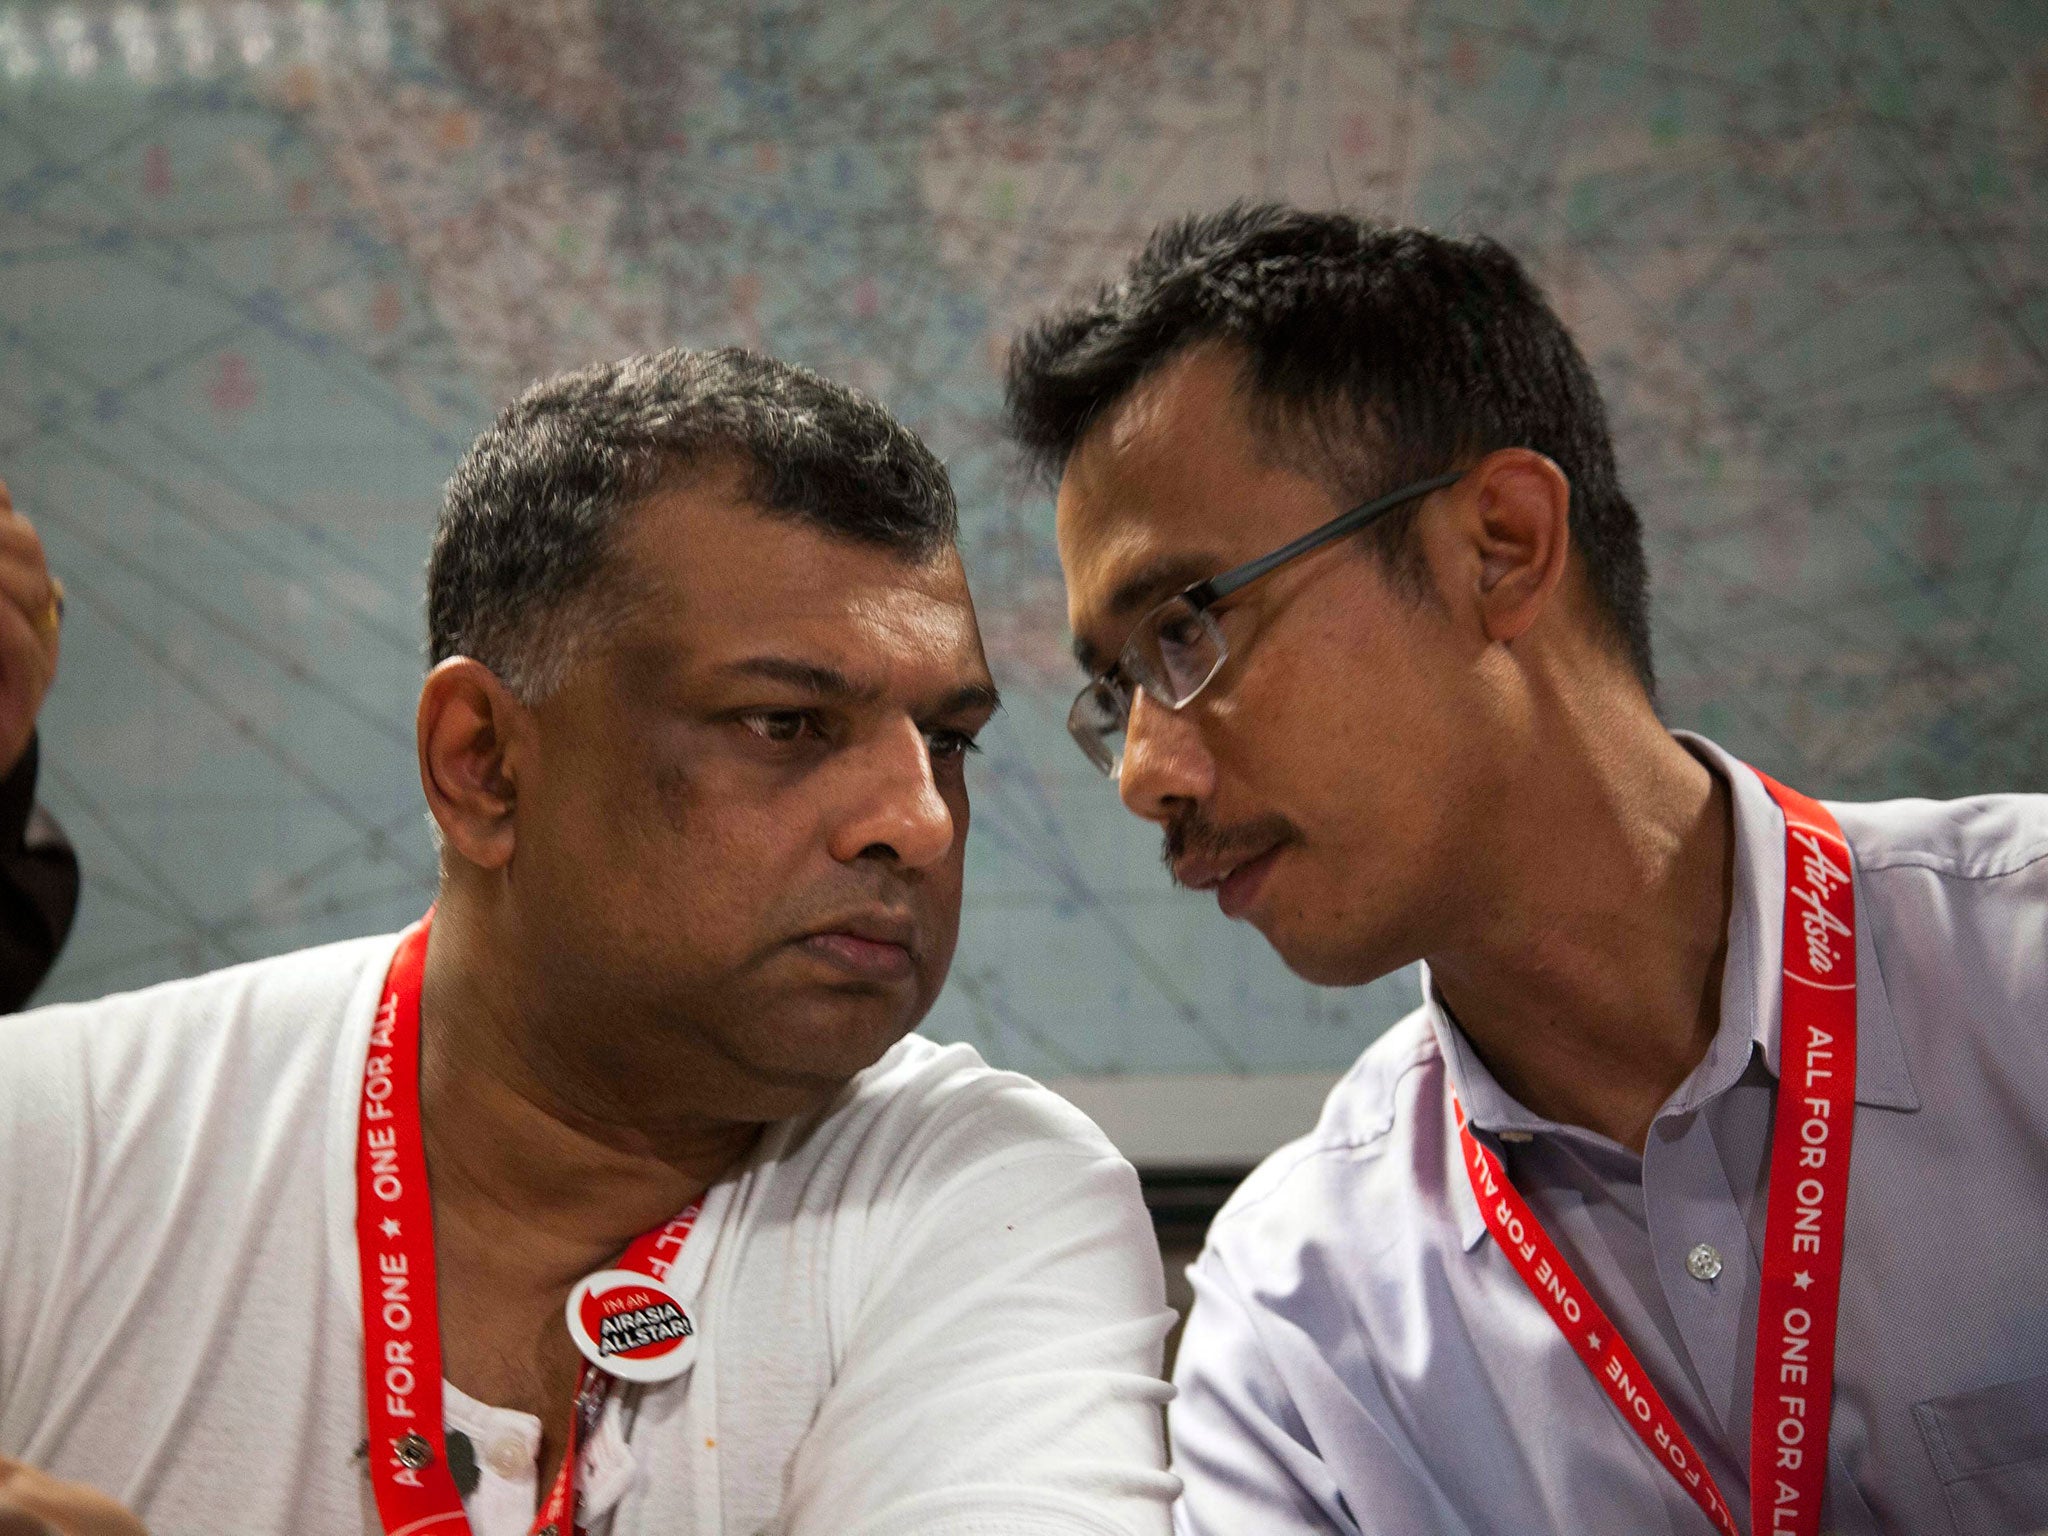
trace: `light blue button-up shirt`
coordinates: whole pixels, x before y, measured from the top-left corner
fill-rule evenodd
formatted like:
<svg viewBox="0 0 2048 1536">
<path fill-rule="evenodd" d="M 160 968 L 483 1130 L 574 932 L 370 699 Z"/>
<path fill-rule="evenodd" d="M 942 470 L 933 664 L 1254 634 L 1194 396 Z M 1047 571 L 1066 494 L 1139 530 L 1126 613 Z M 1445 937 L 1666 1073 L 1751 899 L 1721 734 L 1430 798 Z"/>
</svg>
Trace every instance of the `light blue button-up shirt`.
<svg viewBox="0 0 2048 1536">
<path fill-rule="evenodd" d="M 1783 819 L 1755 776 L 1707 742 L 1685 738 L 1732 786 L 1736 863 L 1720 1026 L 1706 1056 L 1656 1117 L 1641 1156 L 1600 1135 L 1537 1118 L 1503 1091 L 1425 985 L 1425 1004 L 1372 1046 L 1332 1093 L 1316 1131 L 1269 1158 L 1225 1206 L 1192 1273 L 1197 1299 L 1179 1353 L 1172 1419 L 1181 1536 L 1282 1536 L 1295 1532 L 1704 1535 L 1714 1527 L 1630 1431 L 1488 1234 L 1460 1159 L 1447 1093 L 1455 1088 L 1480 1133 L 1641 1360 L 1747 1530 L 1752 1368 L 1778 1054 L 1784 875 Z M 1852 852 L 1858 920 L 1857 1097 L 1824 1529 L 1856 1536 L 2009 1536 L 2048 1528 L 2048 796 L 1834 806 Z"/>
</svg>

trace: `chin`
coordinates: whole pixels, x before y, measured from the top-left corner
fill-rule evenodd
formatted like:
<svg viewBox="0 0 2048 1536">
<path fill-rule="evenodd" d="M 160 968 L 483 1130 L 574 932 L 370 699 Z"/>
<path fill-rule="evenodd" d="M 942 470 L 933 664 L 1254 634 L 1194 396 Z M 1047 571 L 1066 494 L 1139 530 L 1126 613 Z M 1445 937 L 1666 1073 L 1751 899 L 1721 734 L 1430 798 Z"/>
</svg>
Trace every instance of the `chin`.
<svg viewBox="0 0 2048 1536">
<path fill-rule="evenodd" d="M 920 1021 L 925 1008 L 905 1006 L 903 999 L 874 993 L 862 993 L 851 996 L 827 996 L 799 1009 L 763 1019 L 751 1033 L 745 1054 L 774 1076 L 829 1091 L 875 1063 Z"/>
<path fill-rule="evenodd" d="M 1278 921 L 1258 924 L 1261 932 L 1289 970 L 1311 984 L 1329 987 L 1361 987 L 1403 968 L 1410 961 L 1394 956 L 1383 946 L 1366 937 L 1327 929 L 1316 931 L 1311 924 Z"/>
</svg>

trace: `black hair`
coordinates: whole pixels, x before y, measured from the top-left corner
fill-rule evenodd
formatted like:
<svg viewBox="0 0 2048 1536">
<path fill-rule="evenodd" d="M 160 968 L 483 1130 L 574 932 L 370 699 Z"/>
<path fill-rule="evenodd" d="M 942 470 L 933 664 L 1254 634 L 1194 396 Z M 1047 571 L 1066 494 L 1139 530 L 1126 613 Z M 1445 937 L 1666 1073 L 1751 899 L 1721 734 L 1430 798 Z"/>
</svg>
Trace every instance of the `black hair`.
<svg viewBox="0 0 2048 1536">
<path fill-rule="evenodd" d="M 1519 261 L 1495 241 L 1378 224 L 1346 213 L 1239 204 L 1160 226 L 1120 279 L 1028 327 L 1011 347 L 1005 384 L 1009 427 L 1035 469 L 1055 478 L 1096 419 L 1150 375 L 1194 346 L 1218 342 L 1241 353 L 1252 425 L 1273 448 L 1319 478 L 1347 505 L 1451 469 L 1499 447 L 1526 446 L 1556 461 L 1571 483 L 1570 532 L 1605 625 L 1646 688 L 1654 691 L 1645 560 L 1638 514 L 1620 488 L 1603 404 L 1584 358 Z M 1367 532 L 1367 540 L 1398 574 L 1418 586 L 1419 560 L 1407 535 L 1416 509 L 1411 505 Z"/>
<path fill-rule="evenodd" d="M 622 515 L 664 485 L 730 462 L 743 467 L 748 498 L 760 509 L 810 522 L 831 533 L 922 559 L 956 543 L 958 526 L 955 498 L 946 471 L 927 446 L 872 399 L 807 370 L 740 348 L 694 351 L 677 348 L 576 370 L 535 384 L 505 408 L 462 458 L 449 483 L 426 575 L 429 661 L 462 654 L 482 661 L 529 702 L 556 684 L 579 639 L 601 623 L 599 615 L 574 613 L 579 601 L 601 591 Z"/>
</svg>

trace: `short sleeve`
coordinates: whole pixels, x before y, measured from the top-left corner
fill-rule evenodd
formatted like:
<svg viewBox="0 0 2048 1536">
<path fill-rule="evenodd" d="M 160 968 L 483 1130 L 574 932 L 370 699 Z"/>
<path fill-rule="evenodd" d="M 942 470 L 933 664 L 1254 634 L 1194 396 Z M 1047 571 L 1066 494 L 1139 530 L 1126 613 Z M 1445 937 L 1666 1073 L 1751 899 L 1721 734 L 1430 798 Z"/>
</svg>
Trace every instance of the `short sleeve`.
<svg viewBox="0 0 2048 1536">
<path fill-rule="evenodd" d="M 841 1368 L 792 1462 L 780 1530 L 790 1536 L 1165 1536 L 1177 1483 L 1165 1470 L 1161 1344 L 1170 1324 L 1156 1244 L 1134 1172 L 1079 1113 L 1025 1079 L 989 1072 L 972 1108 L 938 1117 L 938 1130 L 898 1154 L 899 1172 L 880 1193 Z"/>
</svg>

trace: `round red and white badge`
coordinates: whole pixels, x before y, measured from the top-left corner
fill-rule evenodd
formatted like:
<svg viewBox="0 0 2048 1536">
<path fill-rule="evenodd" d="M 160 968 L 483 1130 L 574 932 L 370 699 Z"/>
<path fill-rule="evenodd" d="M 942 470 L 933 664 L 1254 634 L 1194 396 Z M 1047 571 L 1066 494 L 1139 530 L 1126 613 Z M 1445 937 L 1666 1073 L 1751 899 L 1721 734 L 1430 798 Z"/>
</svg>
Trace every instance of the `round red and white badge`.
<svg viewBox="0 0 2048 1536">
<path fill-rule="evenodd" d="M 614 1269 L 595 1272 L 576 1283 L 566 1301 L 566 1322 L 578 1349 L 592 1364 L 614 1377 L 633 1382 L 660 1382 L 678 1377 L 693 1365 L 697 1347 L 696 1324 L 679 1298 L 660 1282 L 638 1272 Z"/>
</svg>

